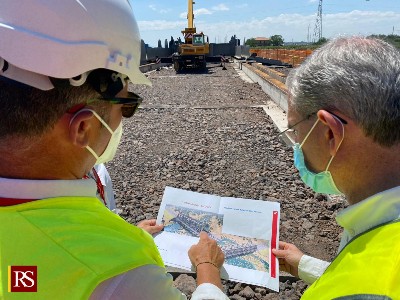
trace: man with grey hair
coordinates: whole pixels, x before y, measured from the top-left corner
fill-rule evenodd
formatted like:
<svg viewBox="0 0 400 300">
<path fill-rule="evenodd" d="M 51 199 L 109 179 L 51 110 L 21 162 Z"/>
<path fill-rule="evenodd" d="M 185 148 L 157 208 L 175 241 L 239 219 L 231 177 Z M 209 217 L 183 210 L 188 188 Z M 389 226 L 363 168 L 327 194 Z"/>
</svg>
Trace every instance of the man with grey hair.
<svg viewBox="0 0 400 300">
<path fill-rule="evenodd" d="M 278 249 L 273 250 L 282 264 L 282 269 L 312 284 L 306 291 L 301 299 L 399 299 L 400 295 L 400 103 L 400 54 L 397 49 L 381 40 L 361 37 L 351 37 L 332 40 L 318 50 L 304 63 L 289 76 L 287 83 L 289 90 L 288 124 L 295 136 L 294 153 L 294 163 L 303 181 L 316 192 L 330 194 L 344 194 L 350 206 L 339 213 L 335 219 L 344 230 L 337 255 L 330 264 L 305 255 L 292 244 L 281 242 Z"/>
</svg>

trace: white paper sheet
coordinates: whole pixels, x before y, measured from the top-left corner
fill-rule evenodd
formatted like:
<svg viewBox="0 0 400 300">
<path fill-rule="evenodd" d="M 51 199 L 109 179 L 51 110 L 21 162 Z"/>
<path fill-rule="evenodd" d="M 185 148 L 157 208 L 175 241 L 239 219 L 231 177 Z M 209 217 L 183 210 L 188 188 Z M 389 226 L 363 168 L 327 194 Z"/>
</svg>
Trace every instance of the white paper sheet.
<svg viewBox="0 0 400 300">
<path fill-rule="evenodd" d="M 191 264 L 187 254 L 190 247 L 198 242 L 199 231 L 207 231 L 212 238 L 216 239 L 225 254 L 225 262 L 221 271 L 222 278 L 270 288 L 275 291 L 279 291 L 279 262 L 271 253 L 271 248 L 278 246 L 279 234 L 280 204 L 275 202 L 227 197 L 197 193 L 170 187 L 166 187 L 157 219 L 158 224 L 164 224 L 164 230 L 154 238 L 166 265 L 191 270 Z"/>
</svg>

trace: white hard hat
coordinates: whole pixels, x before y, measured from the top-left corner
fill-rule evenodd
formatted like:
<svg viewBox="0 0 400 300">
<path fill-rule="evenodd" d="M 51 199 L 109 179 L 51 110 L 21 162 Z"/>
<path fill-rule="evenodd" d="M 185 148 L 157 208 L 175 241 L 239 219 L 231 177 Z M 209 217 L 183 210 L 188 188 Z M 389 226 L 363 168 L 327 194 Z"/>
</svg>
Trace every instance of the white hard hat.
<svg viewBox="0 0 400 300">
<path fill-rule="evenodd" d="M 48 90 L 54 87 L 49 77 L 66 79 L 75 77 L 95 69 L 109 69 L 128 76 L 133 84 L 150 84 L 150 82 L 139 69 L 140 62 L 141 42 L 137 24 L 133 14 L 133 8 L 128 0 L 0 0 L 0 75 L 35 87 L 44 90 Z"/>
</svg>

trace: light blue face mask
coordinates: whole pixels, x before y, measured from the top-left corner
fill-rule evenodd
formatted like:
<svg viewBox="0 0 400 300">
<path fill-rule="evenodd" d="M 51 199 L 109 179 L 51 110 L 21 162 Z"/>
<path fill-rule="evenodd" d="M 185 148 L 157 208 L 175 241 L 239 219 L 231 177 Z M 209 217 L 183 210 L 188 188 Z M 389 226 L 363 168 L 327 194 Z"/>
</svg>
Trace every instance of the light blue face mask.
<svg viewBox="0 0 400 300">
<path fill-rule="evenodd" d="M 302 147 L 308 137 L 317 124 L 319 120 L 318 119 L 308 133 L 301 144 L 297 143 L 293 146 L 294 154 L 294 164 L 298 171 L 303 182 L 308 186 L 318 193 L 331 194 L 342 194 L 342 192 L 337 188 L 335 184 L 332 176 L 328 169 L 334 157 L 334 156 L 331 157 L 325 170 L 321 172 L 317 173 L 313 173 L 306 167 Z M 343 137 L 341 141 L 338 146 L 338 150 L 344 138 L 344 127 L 341 122 L 343 129 Z"/>
</svg>

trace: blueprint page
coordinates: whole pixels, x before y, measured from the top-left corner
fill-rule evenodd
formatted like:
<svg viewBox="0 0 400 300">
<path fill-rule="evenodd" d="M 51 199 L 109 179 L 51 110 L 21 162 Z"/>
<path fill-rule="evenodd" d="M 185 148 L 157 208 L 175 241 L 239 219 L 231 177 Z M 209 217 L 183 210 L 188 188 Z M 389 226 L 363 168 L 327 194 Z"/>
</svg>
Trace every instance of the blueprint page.
<svg viewBox="0 0 400 300">
<path fill-rule="evenodd" d="M 206 231 L 211 238 L 215 239 L 225 254 L 225 262 L 221 274 L 222 278 L 267 287 L 275 291 L 279 291 L 279 264 L 276 258 L 271 254 L 271 248 L 278 246 L 280 206 L 278 202 L 274 202 L 218 196 L 198 193 L 167 187 L 164 194 L 157 220 L 157 224 L 164 224 L 164 231 L 154 238 L 166 265 L 182 268 L 188 270 L 192 269 L 187 253 L 190 247 L 198 242 L 198 238 L 201 231 Z"/>
</svg>

